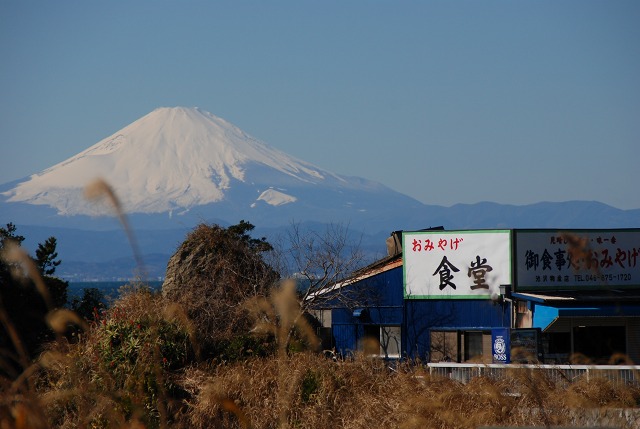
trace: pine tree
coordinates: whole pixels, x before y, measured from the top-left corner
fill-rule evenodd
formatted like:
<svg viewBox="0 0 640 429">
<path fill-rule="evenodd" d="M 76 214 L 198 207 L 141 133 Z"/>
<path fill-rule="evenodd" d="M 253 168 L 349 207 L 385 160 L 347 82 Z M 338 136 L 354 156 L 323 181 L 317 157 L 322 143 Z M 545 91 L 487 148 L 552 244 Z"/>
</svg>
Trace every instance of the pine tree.
<svg viewBox="0 0 640 429">
<path fill-rule="evenodd" d="M 57 241 L 55 237 L 50 237 L 43 243 L 39 244 L 36 253 L 36 263 L 42 273 L 47 276 L 53 275 L 57 266 L 60 265 L 61 261 L 55 259 L 59 256 L 56 251 Z"/>
<path fill-rule="evenodd" d="M 46 313 L 55 308 L 61 308 L 66 304 L 68 283 L 52 275 L 60 263 L 56 249 L 56 239 L 51 237 L 37 247 L 36 258 L 31 258 L 40 269 L 43 281 L 49 292 L 50 303 L 46 303 L 44 299 L 35 286 L 32 278 L 25 278 L 19 262 L 8 262 L 2 257 L 9 241 L 19 246 L 26 238 L 16 233 L 16 227 L 13 223 L 9 223 L 4 227 L 0 227 L 0 311 L 3 317 L 3 323 L 0 329 L 0 372 L 11 377 L 17 376 L 20 372 L 19 367 L 25 362 L 18 363 L 19 350 L 23 350 L 27 353 L 29 358 L 36 356 L 44 342 L 52 338 L 52 333 L 45 320 Z"/>
</svg>

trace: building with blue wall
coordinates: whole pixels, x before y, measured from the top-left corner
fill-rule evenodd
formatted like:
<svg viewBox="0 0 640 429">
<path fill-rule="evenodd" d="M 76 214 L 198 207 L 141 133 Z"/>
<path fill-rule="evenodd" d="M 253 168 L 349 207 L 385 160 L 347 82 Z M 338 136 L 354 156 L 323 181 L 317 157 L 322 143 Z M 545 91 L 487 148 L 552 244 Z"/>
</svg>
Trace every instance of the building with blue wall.
<svg viewBox="0 0 640 429">
<path fill-rule="evenodd" d="M 386 358 L 410 358 L 424 361 L 495 362 L 495 333 L 507 329 L 518 344 L 527 342 L 530 334 L 537 352 L 524 357 L 526 361 L 566 362 L 578 355 L 597 364 L 617 353 L 632 362 L 640 362 L 640 261 L 636 261 L 640 248 L 640 230 L 581 230 L 569 231 L 529 230 L 490 230 L 458 231 L 427 230 L 402 232 L 402 246 L 398 233 L 392 234 L 389 256 L 359 271 L 338 287 L 361 289 L 363 299 L 349 306 L 329 304 L 315 312 L 324 327 L 324 345 L 346 356 L 359 350 Z M 605 236 L 615 241 L 598 246 Z M 569 237 L 581 237 L 579 247 Z"/>
</svg>

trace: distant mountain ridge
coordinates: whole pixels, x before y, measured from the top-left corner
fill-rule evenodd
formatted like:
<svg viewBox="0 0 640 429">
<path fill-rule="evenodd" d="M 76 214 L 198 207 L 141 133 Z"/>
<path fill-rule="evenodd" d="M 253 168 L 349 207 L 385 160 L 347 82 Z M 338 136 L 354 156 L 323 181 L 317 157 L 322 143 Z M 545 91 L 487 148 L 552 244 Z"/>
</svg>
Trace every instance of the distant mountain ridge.
<svg viewBox="0 0 640 429">
<path fill-rule="evenodd" d="M 393 230 L 414 230 L 443 225 L 447 229 L 543 228 L 547 229 L 602 228 L 637 228 L 640 224 L 640 210 L 621 210 L 596 202 L 575 201 L 562 203 L 540 203 L 524 206 L 499 205 L 495 203 L 461 204 L 450 207 L 427 206 L 422 219 L 412 219 L 400 215 L 393 221 L 388 222 L 386 228 L 370 229 L 366 225 L 348 224 L 354 242 L 359 242 L 362 250 L 371 261 L 386 256 L 385 240 Z M 110 280 L 125 278 L 132 275 L 135 262 L 125 232 L 112 218 L 111 229 L 99 231 L 73 228 L 60 228 L 19 224 L 19 232 L 27 237 L 26 245 L 33 252 L 37 244 L 52 235 L 58 238 L 58 250 L 63 262 L 58 271 L 65 278 L 78 281 L 101 279 Z M 163 276 L 169 258 L 192 228 L 186 225 L 182 228 L 164 229 L 145 229 L 134 227 L 134 233 L 137 238 L 149 278 L 154 279 Z M 256 226 L 255 237 L 265 237 L 272 242 L 285 235 L 290 225 L 268 226 L 262 219 L 250 219 Z M 306 222 L 305 228 L 321 230 L 322 223 Z M 236 222 L 217 219 L 209 221 L 225 226 Z M 140 217 L 138 224 L 143 223 Z"/>
<path fill-rule="evenodd" d="M 139 241 L 142 252 L 154 261 L 154 276 L 161 276 L 163 257 L 168 259 L 190 229 L 202 222 L 230 225 L 244 219 L 256 225 L 256 234 L 270 238 L 280 235 L 293 221 L 320 227 L 329 223 L 346 224 L 356 235 L 361 234 L 362 244 L 372 256 L 384 256 L 384 238 L 393 230 L 413 230 L 442 225 L 447 229 L 527 228 L 640 228 L 640 210 L 620 210 L 598 202 L 576 201 L 557 203 L 544 202 L 522 206 L 505 205 L 489 202 L 456 205 L 449 207 L 427 205 L 374 181 L 336 174 L 288 155 L 250 136 L 226 121 L 200 109 L 178 107 L 157 109 L 76 155 L 33 176 L 0 185 L 0 223 L 14 222 L 32 245 L 52 235 L 58 237 L 59 253 L 73 272 L 60 271 L 68 276 L 89 274 L 99 264 L 105 264 L 103 272 L 114 272 L 114 278 L 126 275 L 132 264 L 121 262 L 131 251 L 112 209 L 83 198 L 83 187 L 99 176 L 112 186 L 121 201 Z"/>
</svg>

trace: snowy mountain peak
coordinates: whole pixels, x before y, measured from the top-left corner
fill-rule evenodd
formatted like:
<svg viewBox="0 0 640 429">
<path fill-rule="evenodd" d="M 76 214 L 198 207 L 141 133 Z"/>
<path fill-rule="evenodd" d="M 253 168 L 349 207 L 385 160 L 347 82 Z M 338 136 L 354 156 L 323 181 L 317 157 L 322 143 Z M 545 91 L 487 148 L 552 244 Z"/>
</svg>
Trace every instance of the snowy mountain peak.
<svg viewBox="0 0 640 429">
<path fill-rule="evenodd" d="M 266 192 L 276 181 L 280 189 L 284 185 L 331 183 L 347 183 L 346 179 L 288 155 L 244 133 L 241 129 L 214 115 L 198 108 L 164 107 L 155 110 L 78 154 L 33 176 L 3 194 L 9 202 L 22 202 L 54 207 L 60 215 L 103 214 L 105 210 L 82 198 L 82 188 L 98 176 L 111 185 L 120 197 L 126 211 L 138 213 L 159 213 L 222 201 L 233 187 L 242 184 L 254 186 L 263 201 L 269 201 L 272 206 L 296 202 L 296 197 L 284 193 Z"/>
</svg>

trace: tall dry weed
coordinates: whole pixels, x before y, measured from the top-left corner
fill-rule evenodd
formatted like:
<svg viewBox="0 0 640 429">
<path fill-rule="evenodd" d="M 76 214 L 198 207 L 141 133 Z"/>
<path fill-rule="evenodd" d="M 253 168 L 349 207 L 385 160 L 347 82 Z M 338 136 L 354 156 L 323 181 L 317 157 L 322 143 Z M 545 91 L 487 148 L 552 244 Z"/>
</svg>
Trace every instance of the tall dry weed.
<svg viewBox="0 0 640 429">
<path fill-rule="evenodd" d="M 89 427 L 167 427 L 182 410 L 182 391 L 177 386 L 175 369 L 183 368 L 193 355 L 190 336 L 182 315 L 160 295 L 144 288 L 135 287 L 125 293 L 76 343 L 54 343 L 41 357 L 39 362 L 43 370 L 39 377 L 41 403 L 45 408 L 48 419 L 57 427 L 73 427 L 77 425 Z"/>
<path fill-rule="evenodd" d="M 0 301 L 0 321 L 8 335 L 17 356 L 8 349 L 1 350 L 0 359 L 4 373 L 10 377 L 0 376 L 0 427 L 33 428 L 76 426 L 84 427 L 88 422 L 117 422 L 117 427 L 125 427 L 126 420 L 112 399 L 119 393 L 105 394 L 104 386 L 96 382 L 96 372 L 92 370 L 92 359 L 87 359 L 92 353 L 92 348 L 82 341 L 76 344 L 69 344 L 64 335 L 72 325 L 87 338 L 91 338 L 91 330 L 85 321 L 75 313 L 66 309 L 54 308 L 49 291 L 35 263 L 20 246 L 7 240 L 0 256 L 11 269 L 11 275 L 18 281 L 33 282 L 46 307 L 45 321 L 55 335 L 54 340 L 38 358 L 32 361 L 15 326 L 5 310 L 6 303 Z M 104 181 L 98 181 L 86 188 L 87 197 L 107 196 L 126 230 L 139 266 L 142 267 L 136 243 L 120 204 L 114 193 Z M 13 361 L 18 363 L 20 372 L 14 373 Z M 127 420 L 135 423 L 136 418 Z"/>
<path fill-rule="evenodd" d="M 84 191 L 84 197 L 89 200 L 98 202 L 104 200 L 106 200 L 108 206 L 114 211 L 126 234 L 133 252 L 139 276 L 141 280 L 146 280 L 146 271 L 139 247 L 133 230 L 130 226 L 126 214 L 118 197 L 110 185 L 103 178 L 98 178 L 85 186 Z"/>
<path fill-rule="evenodd" d="M 4 306 L 11 303 L 0 302 L 0 320 L 11 341 L 12 348 L 3 350 L 0 356 L 0 365 L 3 369 L 0 373 L 0 424 L 4 427 L 29 428 L 41 428 L 48 427 L 48 422 L 34 378 L 42 368 L 42 363 L 38 360 L 32 362 L 18 331 L 9 317 Z M 9 241 L 5 245 L 0 256 L 11 269 L 11 274 L 15 280 L 27 285 L 31 280 L 45 303 L 47 313 L 44 318 L 54 333 L 56 341 L 63 341 L 63 335 L 69 326 L 73 325 L 86 328 L 84 321 L 72 312 L 62 309 L 54 309 L 49 291 L 35 263 L 21 247 Z M 14 349 L 17 356 L 12 353 Z"/>
<path fill-rule="evenodd" d="M 384 423 L 393 421 L 392 405 L 388 404 L 381 377 L 376 380 L 370 375 L 385 372 L 385 368 L 374 365 L 372 361 L 363 358 L 345 365 L 336 363 L 313 353 L 306 352 L 269 359 L 256 359 L 224 367 L 218 367 L 212 372 L 200 370 L 189 372 L 185 378 L 186 388 L 193 393 L 189 423 L 197 428 L 214 427 L 246 427 L 263 428 L 288 427 L 313 428 L 336 427 L 353 427 L 350 422 L 360 422 L 368 427 L 383 427 Z M 221 400 L 224 398 L 233 401 L 246 417 L 246 424 L 239 423 L 233 416 L 225 415 Z M 377 391 L 377 397 L 371 390 Z"/>
</svg>

